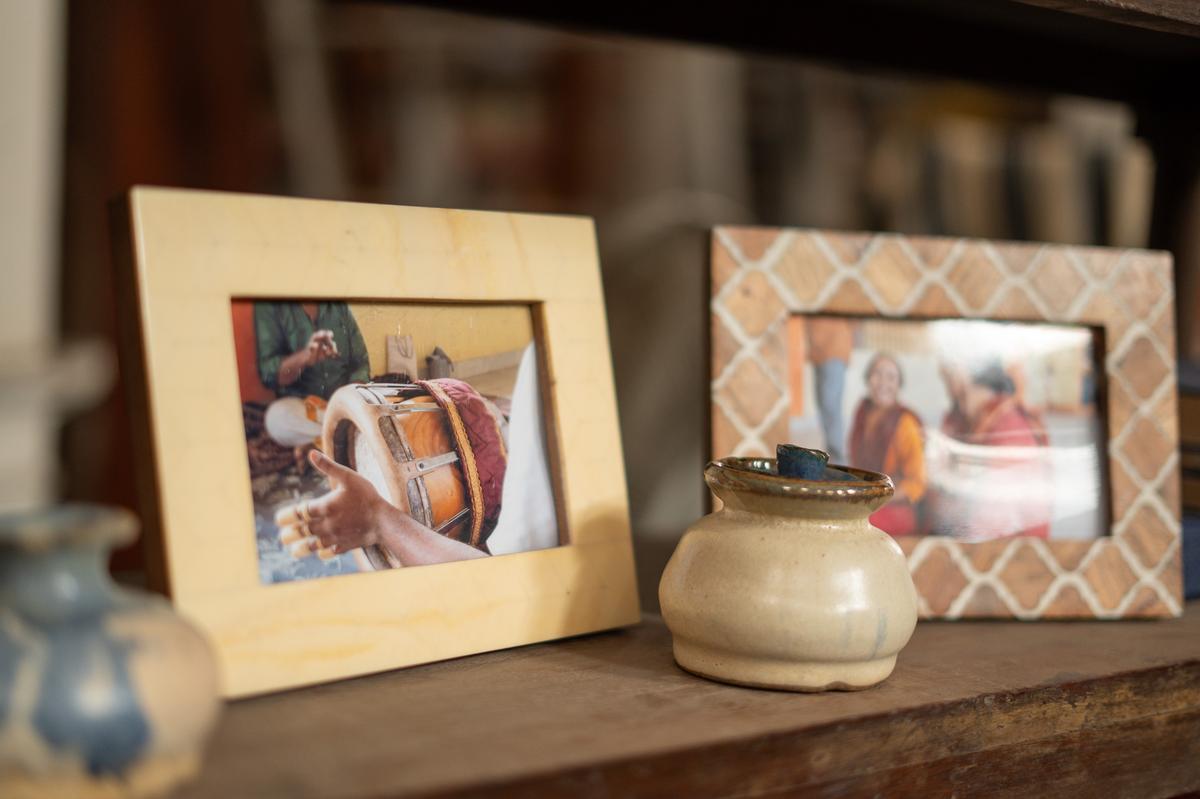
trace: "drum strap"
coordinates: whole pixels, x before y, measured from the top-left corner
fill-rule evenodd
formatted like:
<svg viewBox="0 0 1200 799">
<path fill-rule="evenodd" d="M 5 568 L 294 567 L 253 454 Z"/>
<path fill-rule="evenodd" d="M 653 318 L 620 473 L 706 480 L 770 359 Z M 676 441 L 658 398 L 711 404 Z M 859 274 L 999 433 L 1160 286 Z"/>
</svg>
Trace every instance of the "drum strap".
<svg viewBox="0 0 1200 799">
<path fill-rule="evenodd" d="M 445 412 L 458 450 L 470 501 L 472 514 L 469 543 L 476 548 L 480 545 L 483 521 L 485 517 L 483 491 L 473 450 L 465 425 L 452 399 L 436 381 L 430 380 L 419 383 L 428 390 Z"/>
</svg>

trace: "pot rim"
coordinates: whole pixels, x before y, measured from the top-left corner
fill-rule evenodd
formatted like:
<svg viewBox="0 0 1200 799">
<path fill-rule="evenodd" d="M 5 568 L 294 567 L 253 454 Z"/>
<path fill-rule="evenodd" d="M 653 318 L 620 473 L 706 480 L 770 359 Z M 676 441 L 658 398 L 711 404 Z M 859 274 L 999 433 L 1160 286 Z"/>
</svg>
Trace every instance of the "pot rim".
<svg viewBox="0 0 1200 799">
<path fill-rule="evenodd" d="M 713 490 L 722 489 L 780 498 L 841 500 L 858 502 L 887 500 L 894 495 L 894 486 L 890 477 L 881 473 L 839 465 L 829 466 L 861 478 L 857 481 L 809 480 L 779 476 L 777 472 L 777 460 L 773 458 L 728 457 L 709 462 L 704 471 L 705 480 Z"/>
</svg>

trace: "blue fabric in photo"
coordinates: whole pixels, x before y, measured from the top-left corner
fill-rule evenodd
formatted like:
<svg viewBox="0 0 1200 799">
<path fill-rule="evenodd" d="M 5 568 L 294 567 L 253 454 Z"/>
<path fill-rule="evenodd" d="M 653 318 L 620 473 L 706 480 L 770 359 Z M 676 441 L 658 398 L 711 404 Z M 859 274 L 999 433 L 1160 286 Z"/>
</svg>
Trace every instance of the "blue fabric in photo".
<svg viewBox="0 0 1200 799">
<path fill-rule="evenodd" d="M 821 426 L 824 434 L 826 450 L 831 463 L 842 464 L 846 463 L 845 452 L 845 426 L 843 418 L 843 398 L 846 378 L 847 362 L 834 358 L 823 363 L 814 365 L 816 395 Z"/>
</svg>

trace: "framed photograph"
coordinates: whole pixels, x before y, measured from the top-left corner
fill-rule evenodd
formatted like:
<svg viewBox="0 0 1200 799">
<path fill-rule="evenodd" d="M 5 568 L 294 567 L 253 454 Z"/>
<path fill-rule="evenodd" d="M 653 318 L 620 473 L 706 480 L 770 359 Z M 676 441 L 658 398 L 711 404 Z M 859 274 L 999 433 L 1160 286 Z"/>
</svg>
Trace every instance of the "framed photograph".
<svg viewBox="0 0 1200 799">
<path fill-rule="evenodd" d="M 1111 618 L 1177 616 L 1181 610 L 1181 555 L 1171 262 L 1167 253 L 829 231 L 717 228 L 711 246 L 712 455 L 766 456 L 782 441 L 829 450 L 833 462 L 888 473 L 896 485 L 896 497 L 871 518 L 907 552 L 924 617 Z"/>
<path fill-rule="evenodd" d="M 621 452 L 594 235 L 587 219 L 409 208 L 138 187 L 114 209 L 128 330 L 122 358 L 135 394 L 132 404 L 143 480 L 148 569 L 154 584 L 209 635 L 219 653 L 226 695 L 236 697 L 632 624 L 638 612 Z"/>
<path fill-rule="evenodd" d="M 231 311 L 253 502 L 260 580 L 267 584 L 540 550 L 563 544 L 545 434 L 546 422 L 531 306 L 513 304 L 448 304 L 234 299 Z"/>
</svg>

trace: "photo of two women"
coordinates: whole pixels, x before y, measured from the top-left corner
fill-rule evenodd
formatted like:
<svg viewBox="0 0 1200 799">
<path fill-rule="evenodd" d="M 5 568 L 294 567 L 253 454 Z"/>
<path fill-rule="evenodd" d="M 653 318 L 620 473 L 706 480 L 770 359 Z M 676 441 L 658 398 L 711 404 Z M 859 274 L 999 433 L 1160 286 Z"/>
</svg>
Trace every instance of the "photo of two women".
<svg viewBox="0 0 1200 799">
<path fill-rule="evenodd" d="M 792 443 L 828 450 L 831 462 L 886 473 L 895 484 L 895 498 L 871 517 L 872 524 L 893 535 L 947 535 L 968 542 L 1020 535 L 1054 539 L 1095 537 L 1107 527 L 1101 444 L 1105 439 L 1096 380 L 1096 335 L 1087 327 L 955 319 L 918 321 L 797 314 L 788 319 L 790 404 L 788 433 Z"/>
</svg>

